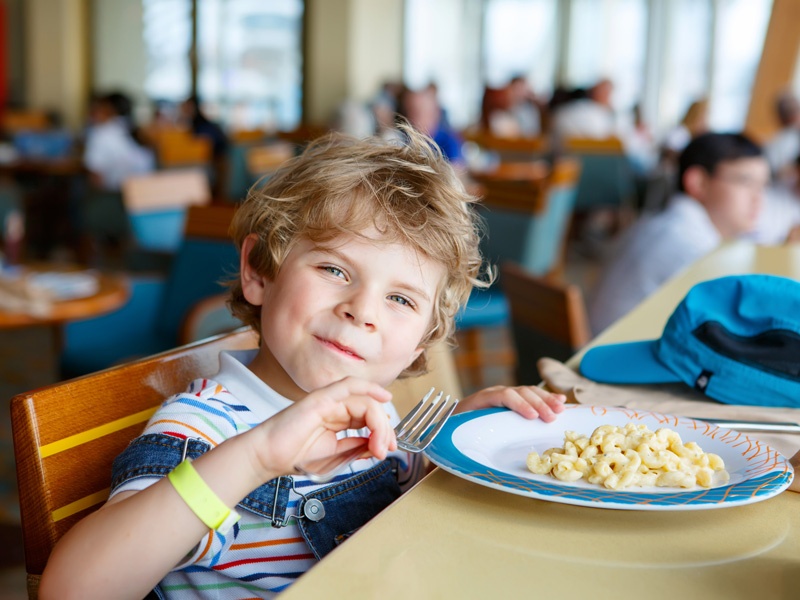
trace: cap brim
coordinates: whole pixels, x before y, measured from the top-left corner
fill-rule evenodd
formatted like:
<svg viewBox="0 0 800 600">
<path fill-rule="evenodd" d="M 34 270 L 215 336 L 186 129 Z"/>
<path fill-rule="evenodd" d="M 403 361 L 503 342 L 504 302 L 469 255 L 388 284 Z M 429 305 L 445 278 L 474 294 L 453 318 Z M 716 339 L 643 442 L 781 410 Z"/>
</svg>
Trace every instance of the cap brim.
<svg viewBox="0 0 800 600">
<path fill-rule="evenodd" d="M 579 369 L 584 376 L 595 381 L 605 383 L 636 384 L 651 384 L 680 382 L 681 380 L 677 375 L 668 369 L 658 360 L 655 352 L 658 339 L 643 341 L 599 346 L 589 349 L 582 358 Z"/>
</svg>

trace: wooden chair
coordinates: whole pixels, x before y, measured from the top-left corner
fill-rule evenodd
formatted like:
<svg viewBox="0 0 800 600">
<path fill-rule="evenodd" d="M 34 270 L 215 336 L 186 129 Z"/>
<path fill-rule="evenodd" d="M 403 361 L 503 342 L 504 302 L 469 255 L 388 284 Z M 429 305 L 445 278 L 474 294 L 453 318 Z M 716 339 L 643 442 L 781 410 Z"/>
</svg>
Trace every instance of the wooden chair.
<svg viewBox="0 0 800 600">
<path fill-rule="evenodd" d="M 253 182 L 265 175 L 269 175 L 279 168 L 283 163 L 294 156 L 294 146 L 288 142 L 281 141 L 276 143 L 254 146 L 248 149 L 246 157 L 247 170 L 250 177 Z"/>
<path fill-rule="evenodd" d="M 11 410 L 29 597 L 36 598 L 40 578 L 53 547 L 70 527 L 103 504 L 109 495 L 112 461 L 141 430 L 163 400 L 182 390 L 195 378 L 214 374 L 218 367 L 218 353 L 223 350 L 256 348 L 257 337 L 253 330 L 242 328 L 234 332 L 170 350 L 144 359 L 15 396 L 12 400 Z M 462 397 L 450 349 L 442 343 L 430 349 L 430 373 L 418 378 L 399 380 L 390 388 L 394 395 L 393 402 L 401 415 L 406 414 L 432 385 L 456 397 Z"/>
<path fill-rule="evenodd" d="M 479 210 L 487 225 L 487 235 L 482 242 L 482 253 L 493 265 L 509 260 L 523 264 L 526 269 L 541 276 L 558 274 L 563 267 L 566 239 L 580 175 L 580 166 L 575 160 L 565 159 L 556 162 L 552 169 L 543 173 L 538 169 L 529 169 L 532 177 L 519 179 L 503 176 L 494 179 L 488 176 L 481 179 L 485 194 Z M 509 323 L 508 307 L 502 286 L 495 285 L 488 291 L 475 291 L 458 318 L 459 351 L 457 357 L 459 368 L 468 373 L 473 387 L 483 387 L 482 371 L 491 365 L 510 370 L 516 362 L 514 352 L 502 347 L 491 351 L 487 350 L 485 336 L 492 332 L 499 336 Z"/>
<path fill-rule="evenodd" d="M 500 266 L 500 283 L 510 307 L 512 332 L 517 355 L 517 382 L 521 384 L 535 384 L 541 381 L 536 366 L 536 361 L 544 355 L 564 361 L 589 342 L 591 335 L 581 289 L 575 285 L 535 276 L 516 263 L 506 262 Z"/>
<path fill-rule="evenodd" d="M 150 174 L 130 177 L 122 183 L 122 198 L 136 246 L 140 249 L 159 252 L 176 252 L 183 237 L 187 208 L 192 205 L 202 205 L 210 203 L 212 195 L 207 173 L 198 167 L 154 172 Z"/>
<path fill-rule="evenodd" d="M 101 506 L 108 496 L 112 461 L 142 429 L 149 418 L 164 399 L 181 390 L 194 378 L 213 374 L 218 369 L 218 355 L 221 350 L 255 348 L 256 336 L 251 330 L 243 329 L 236 332 L 178 348 L 131 363 L 15 396 L 10 404 L 20 503 L 29 597 L 36 598 L 39 580 L 52 549 L 61 536 L 80 519 Z"/>
<path fill-rule="evenodd" d="M 157 134 L 155 141 L 159 166 L 163 168 L 168 168 L 192 165 L 211 166 L 213 153 L 212 141 L 205 137 L 195 136 L 189 131 L 178 129 L 164 129 Z"/>
<path fill-rule="evenodd" d="M 475 143 L 482 149 L 497 153 L 503 162 L 508 161 L 531 160 L 541 158 L 550 151 L 550 142 L 548 138 L 543 136 L 537 137 L 498 137 L 485 130 L 470 130 L 464 132 L 463 136 L 466 141 Z"/>
<path fill-rule="evenodd" d="M 4 109 L 0 115 L 0 130 L 7 135 L 12 135 L 21 131 L 43 131 L 52 127 L 52 120 L 46 111 L 38 109 Z"/>
</svg>

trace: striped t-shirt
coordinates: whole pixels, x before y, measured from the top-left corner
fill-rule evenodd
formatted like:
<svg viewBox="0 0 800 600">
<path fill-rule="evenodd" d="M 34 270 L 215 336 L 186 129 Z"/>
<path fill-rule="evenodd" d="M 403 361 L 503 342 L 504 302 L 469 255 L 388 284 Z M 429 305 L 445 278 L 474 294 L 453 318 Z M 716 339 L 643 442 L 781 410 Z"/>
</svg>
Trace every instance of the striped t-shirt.
<svg viewBox="0 0 800 600">
<path fill-rule="evenodd" d="M 272 527 L 270 520 L 240 509 L 241 520 L 226 536 L 212 530 L 200 542 L 191 556 L 162 580 L 160 587 L 167 598 L 213 598 L 226 599 L 269 598 L 287 587 L 317 561 L 301 535 L 294 515 L 302 495 L 328 484 L 315 484 L 302 477 L 294 476 L 294 489 L 290 493 L 286 527 Z M 291 404 L 269 387 L 246 367 L 255 355 L 255 350 L 220 353 L 220 372 L 211 379 L 194 380 L 185 392 L 169 398 L 151 418 L 143 434 L 161 433 L 183 438 L 201 438 L 214 448 L 225 440 L 250 429 Z M 399 459 L 398 479 L 402 490 L 408 489 L 421 475 L 421 461 L 413 461 L 408 453 L 397 452 L 392 454 Z M 158 481 L 157 477 L 130 480 L 115 490 L 112 495 L 125 491 L 141 490 Z M 350 468 L 353 473 L 369 469 L 379 462 L 375 459 L 366 459 L 353 462 Z M 400 420 L 395 410 L 389 403 L 386 408 L 393 426 Z"/>
</svg>

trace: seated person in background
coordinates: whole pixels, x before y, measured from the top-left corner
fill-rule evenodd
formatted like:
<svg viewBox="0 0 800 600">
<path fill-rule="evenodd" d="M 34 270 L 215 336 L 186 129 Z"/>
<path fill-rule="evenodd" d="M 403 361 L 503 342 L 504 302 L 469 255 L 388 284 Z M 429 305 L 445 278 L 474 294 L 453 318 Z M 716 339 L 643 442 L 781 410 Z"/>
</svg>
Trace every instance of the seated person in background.
<svg viewBox="0 0 800 600">
<path fill-rule="evenodd" d="M 376 126 L 376 134 L 381 137 L 387 139 L 393 139 L 397 136 L 394 128 L 398 105 L 398 98 L 402 91 L 403 87 L 402 83 L 391 81 L 385 81 L 370 104 Z"/>
<path fill-rule="evenodd" d="M 139 144 L 133 134 L 131 120 L 131 102 L 123 93 L 111 93 L 94 98 L 90 110 L 90 123 L 86 133 L 84 151 L 84 164 L 88 172 L 89 190 L 81 195 L 80 208 L 77 212 L 77 228 L 80 232 L 80 261 L 103 266 L 120 266 L 108 260 L 121 260 L 128 233 L 128 217 L 123 205 L 121 187 L 124 180 L 131 176 L 149 173 L 156 169 L 155 155 L 152 150 Z"/>
<path fill-rule="evenodd" d="M 143 433 L 115 460 L 113 489 L 106 505 L 80 522 L 57 544 L 42 578 L 40 597 L 106 597 L 123 589 L 129 597 L 142 597 L 157 583 L 165 597 L 203 596 L 218 598 L 220 589 L 240 590 L 240 595 L 270 595 L 282 590 L 421 477 L 421 456 L 395 450 L 391 429 L 399 419 L 385 388 L 400 376 L 411 376 L 425 372 L 428 347 L 453 335 L 455 316 L 483 274 L 476 219 L 469 197 L 452 168 L 430 139 L 404 126 L 405 144 L 330 136 L 311 143 L 302 155 L 290 160 L 241 204 L 232 224 L 233 237 L 241 256 L 239 277 L 231 283 L 231 309 L 236 316 L 261 334 L 259 349 L 221 354 L 218 374 L 192 382 L 186 392 L 169 398 L 151 418 Z M 506 405 L 526 417 L 552 421 L 563 408 L 564 397 L 533 386 L 497 387 L 476 393 L 459 403 L 460 410 Z M 373 432 L 350 432 L 356 437 L 370 437 L 363 456 L 329 484 L 316 484 L 294 470 L 306 457 L 330 455 L 338 446 L 329 431 L 366 426 Z M 238 506 L 242 519 L 231 528 L 226 518 L 207 526 L 177 492 L 167 472 L 180 463 L 181 474 L 196 469 L 196 485 L 229 508 Z M 318 524 L 302 511 L 305 497 L 322 492 L 326 517 Z M 185 442 L 196 457 L 192 467 L 180 461 Z"/>
<path fill-rule="evenodd" d="M 795 160 L 800 154 L 800 102 L 791 92 L 785 92 L 777 98 L 775 106 L 777 118 L 780 124 L 780 129 L 776 135 L 764 145 L 765 155 L 770 165 L 773 175 L 778 179 L 785 177 L 794 178 L 794 166 Z"/>
<path fill-rule="evenodd" d="M 212 144 L 213 164 L 213 170 L 211 174 L 212 190 L 213 195 L 218 198 L 224 195 L 227 172 L 227 152 L 229 144 L 228 137 L 221 126 L 209 119 L 201 109 L 199 100 L 195 95 L 184 101 L 180 106 L 181 120 L 186 123 L 191 132 L 196 136 L 210 139 Z"/>
<path fill-rule="evenodd" d="M 119 191 L 123 180 L 129 176 L 151 172 L 155 167 L 155 158 L 152 152 L 138 143 L 134 137 L 132 129 L 130 100 L 122 93 L 117 92 L 95 97 L 90 110 L 90 124 L 86 134 L 84 153 L 84 163 L 90 174 L 90 180 L 95 188 L 110 191 Z"/>
<path fill-rule="evenodd" d="M 613 91 L 613 83 L 608 79 L 601 79 L 586 92 L 586 97 L 567 100 L 558 104 L 553 115 L 552 132 L 556 139 L 577 138 L 585 138 L 602 139 L 618 135 L 615 115 L 611 103 L 611 98 Z"/>
<path fill-rule="evenodd" d="M 794 162 L 783 168 L 784 177 L 774 182 L 767 188 L 764 200 L 764 205 L 759 217 L 756 228 L 751 237 L 756 243 L 768 245 L 780 244 L 788 242 L 795 243 L 800 242 L 800 154 Z"/>
<path fill-rule="evenodd" d="M 709 103 L 707 99 L 700 99 L 691 103 L 679 124 L 667 132 L 662 143 L 661 160 L 672 168 L 676 167 L 679 155 L 692 139 L 709 131 Z"/>
<path fill-rule="evenodd" d="M 541 132 L 540 104 L 524 76 L 516 76 L 511 79 L 507 86 L 500 88 L 485 87 L 482 103 L 481 120 L 481 128 L 496 137 L 504 138 L 537 137 Z"/>
<path fill-rule="evenodd" d="M 407 88 L 402 91 L 398 100 L 398 114 L 403 117 L 417 130 L 433 139 L 445 156 L 454 164 L 463 164 L 462 141 L 461 137 L 442 119 L 442 110 L 438 102 L 435 92 L 435 88 L 429 86 L 423 90 L 417 91 Z"/>
<path fill-rule="evenodd" d="M 715 249 L 721 242 L 738 238 L 754 230 L 762 204 L 764 190 L 769 182 L 769 168 L 759 147 L 744 135 L 707 133 L 698 137 L 686 147 L 679 159 L 679 194 L 673 197 L 664 211 L 643 218 L 626 231 L 590 298 L 589 317 L 594 333 L 598 333 L 636 306 L 676 273 Z"/>
<path fill-rule="evenodd" d="M 192 96 L 184 101 L 180 107 L 181 120 L 185 122 L 194 135 L 209 138 L 212 143 L 212 150 L 215 159 L 223 157 L 227 149 L 229 143 L 228 138 L 221 126 L 209 119 L 201 109 L 198 97 Z"/>
</svg>

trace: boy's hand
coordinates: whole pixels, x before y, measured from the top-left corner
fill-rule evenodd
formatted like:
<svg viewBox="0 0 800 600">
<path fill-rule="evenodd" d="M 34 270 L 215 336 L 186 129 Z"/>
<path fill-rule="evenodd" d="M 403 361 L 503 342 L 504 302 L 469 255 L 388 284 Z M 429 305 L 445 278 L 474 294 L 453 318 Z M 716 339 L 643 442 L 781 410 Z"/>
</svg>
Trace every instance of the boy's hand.
<svg viewBox="0 0 800 600">
<path fill-rule="evenodd" d="M 529 419 L 539 418 L 547 423 L 555 420 L 558 413 L 563 412 L 566 399 L 564 395 L 551 393 L 537 386 L 493 386 L 477 392 L 462 400 L 458 405 L 455 412 L 463 412 L 483 408 L 504 406 Z"/>
<path fill-rule="evenodd" d="M 371 434 L 365 448 L 365 455 L 372 455 L 380 459 L 385 458 L 388 452 L 396 449 L 396 439 L 387 414 L 382 404 L 391 400 L 391 393 L 379 385 L 355 378 L 348 377 L 311 393 L 306 397 L 268 419 L 253 431 L 258 431 L 253 449 L 254 468 L 263 474 L 262 481 L 267 481 L 277 476 L 294 473 L 294 466 L 330 456 L 353 446 L 353 440 L 336 440 L 336 434 L 341 431 L 369 427 Z"/>
</svg>

